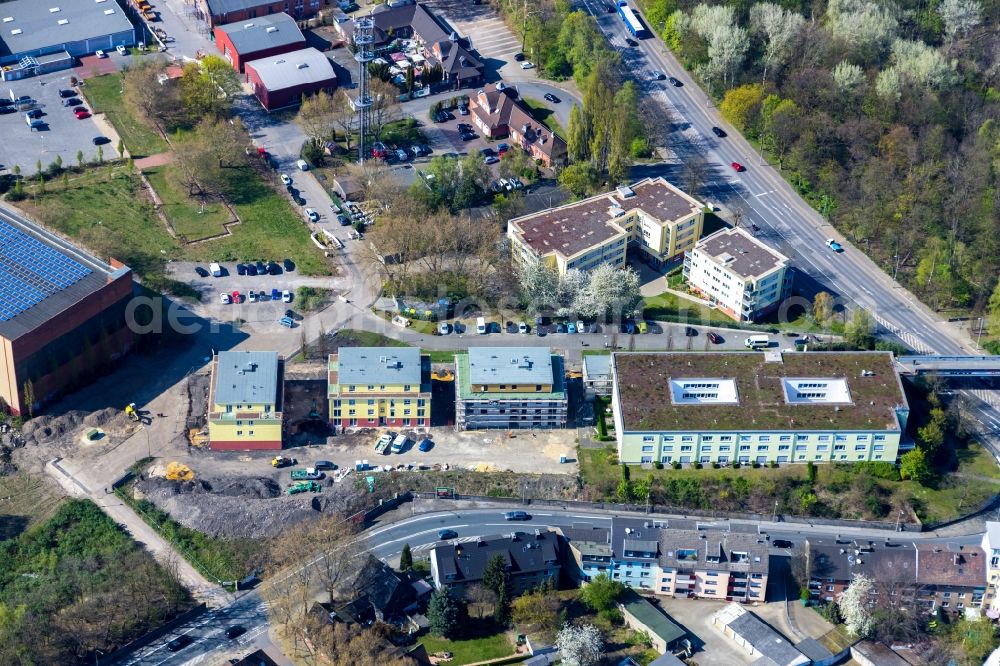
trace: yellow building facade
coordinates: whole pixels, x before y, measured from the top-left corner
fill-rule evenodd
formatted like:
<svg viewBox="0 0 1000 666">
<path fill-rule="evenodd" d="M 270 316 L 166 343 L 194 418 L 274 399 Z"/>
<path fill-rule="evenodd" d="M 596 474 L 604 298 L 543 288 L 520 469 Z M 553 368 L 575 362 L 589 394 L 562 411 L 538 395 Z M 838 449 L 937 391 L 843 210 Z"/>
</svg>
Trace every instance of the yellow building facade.
<svg viewBox="0 0 1000 666">
<path fill-rule="evenodd" d="M 403 427 L 425 428 L 430 426 L 431 408 L 430 358 L 415 348 L 359 347 L 343 348 L 328 358 L 328 392 L 331 425 L 343 429 L 357 427 Z"/>
<path fill-rule="evenodd" d="M 213 450 L 280 450 L 282 446 L 283 422 L 282 404 L 283 394 L 282 386 L 283 362 L 276 352 L 229 351 L 218 353 L 213 361 L 211 376 L 208 422 L 210 445 Z"/>
</svg>

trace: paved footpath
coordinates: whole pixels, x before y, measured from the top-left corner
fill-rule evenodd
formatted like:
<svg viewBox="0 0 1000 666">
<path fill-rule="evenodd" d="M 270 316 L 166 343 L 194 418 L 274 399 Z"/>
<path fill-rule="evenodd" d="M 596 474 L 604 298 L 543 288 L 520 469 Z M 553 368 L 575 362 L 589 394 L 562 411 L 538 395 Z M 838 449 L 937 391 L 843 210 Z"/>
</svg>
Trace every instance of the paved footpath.
<svg viewBox="0 0 1000 666">
<path fill-rule="evenodd" d="M 83 483 L 66 461 L 55 459 L 46 465 L 46 471 L 73 497 L 92 499 L 110 517 L 117 523 L 125 527 L 137 542 L 145 546 L 162 566 L 175 572 L 178 579 L 198 601 L 202 601 L 211 606 L 218 606 L 231 602 L 234 598 L 218 584 L 209 581 L 189 563 L 177 554 L 172 545 L 114 494 L 106 494 L 103 488 L 90 489 Z"/>
</svg>

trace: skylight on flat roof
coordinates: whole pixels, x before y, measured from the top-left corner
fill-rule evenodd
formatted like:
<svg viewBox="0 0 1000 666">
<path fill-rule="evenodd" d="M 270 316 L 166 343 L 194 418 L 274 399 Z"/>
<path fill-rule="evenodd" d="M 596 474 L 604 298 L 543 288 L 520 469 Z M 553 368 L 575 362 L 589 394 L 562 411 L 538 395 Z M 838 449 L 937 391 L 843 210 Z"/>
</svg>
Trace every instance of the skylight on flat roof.
<svg viewBox="0 0 1000 666">
<path fill-rule="evenodd" d="M 783 378 L 782 386 L 787 404 L 853 404 L 846 380 L 842 378 L 822 378 L 810 377 L 808 378 Z"/>
<path fill-rule="evenodd" d="M 7 23 L 15 21 L 13 17 L 4 17 L 2 20 L 3 23 Z"/>
<path fill-rule="evenodd" d="M 735 379 L 709 378 L 671 378 L 670 383 L 671 399 L 674 404 L 687 405 L 739 404 L 739 397 Z"/>
<path fill-rule="evenodd" d="M 107 9 L 102 12 L 106 15 L 110 15 L 115 13 L 115 10 L 113 9 Z"/>
<path fill-rule="evenodd" d="M 11 34 L 14 35 L 19 35 L 23 33 L 22 29 L 18 28 L 16 29 L 11 30 Z"/>
<path fill-rule="evenodd" d="M 53 7 L 49 9 L 50 14 L 51 13 L 55 13 L 60 11 L 60 8 L 58 7 Z"/>
<path fill-rule="evenodd" d="M 61 19 L 57 21 L 58 26 L 59 25 L 65 25 L 69 23 L 70 22 L 66 19 Z"/>
</svg>

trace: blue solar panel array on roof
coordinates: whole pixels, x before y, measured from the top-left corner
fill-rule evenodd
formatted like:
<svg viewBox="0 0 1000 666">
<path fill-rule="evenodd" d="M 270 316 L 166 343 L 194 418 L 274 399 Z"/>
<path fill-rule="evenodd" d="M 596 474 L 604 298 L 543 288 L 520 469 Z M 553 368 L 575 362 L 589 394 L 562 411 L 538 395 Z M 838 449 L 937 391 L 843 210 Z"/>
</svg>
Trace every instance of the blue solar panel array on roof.
<svg viewBox="0 0 1000 666">
<path fill-rule="evenodd" d="M 90 269 L 4 221 L 0 219 L 0 321 L 8 321 L 57 292 L 70 286 L 91 273 Z"/>
</svg>

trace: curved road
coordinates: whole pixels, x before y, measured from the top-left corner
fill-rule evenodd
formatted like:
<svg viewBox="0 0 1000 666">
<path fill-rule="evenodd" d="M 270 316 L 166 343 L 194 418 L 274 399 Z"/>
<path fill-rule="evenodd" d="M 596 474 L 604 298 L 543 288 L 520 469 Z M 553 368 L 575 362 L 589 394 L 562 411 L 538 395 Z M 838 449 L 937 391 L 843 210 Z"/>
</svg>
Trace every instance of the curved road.
<svg viewBox="0 0 1000 666">
<path fill-rule="evenodd" d="M 490 508 L 455 506 L 453 510 L 428 512 L 376 527 L 363 533 L 373 554 L 386 562 L 398 557 L 404 544 L 409 544 L 416 557 L 424 556 L 438 541 L 438 532 L 446 528 L 456 530 L 460 542 L 474 541 L 477 537 L 504 534 L 516 530 L 522 531 L 588 525 L 609 528 L 614 515 L 642 516 L 646 514 L 616 514 L 605 511 L 566 509 L 559 507 L 527 507 L 531 516 L 530 521 L 514 523 L 504 520 L 503 513 L 510 508 L 527 508 L 520 504 L 498 505 Z M 223 608 L 212 611 L 164 637 L 124 663 L 129 665 L 158 666 L 173 666 L 217 663 L 223 659 L 249 652 L 267 641 L 266 634 L 269 624 L 265 606 L 257 592 L 253 590 Z M 705 519 L 703 524 L 749 533 L 767 533 L 774 539 L 783 539 L 793 542 L 792 550 L 800 548 L 804 540 L 811 537 L 828 537 L 833 533 L 855 538 L 885 539 L 889 534 L 884 530 L 775 522 L 756 523 L 745 520 Z M 939 536 L 934 533 L 908 533 L 890 533 L 895 540 L 972 544 L 980 542 L 981 534 Z M 179 634 L 189 635 L 193 643 L 174 654 L 166 650 L 166 643 Z M 225 628 L 237 623 L 247 629 L 247 633 L 232 642 L 224 637 Z M 654 514 L 657 520 L 686 519 L 682 516 Z M 772 555 L 789 555 L 790 550 L 773 548 Z"/>
</svg>

